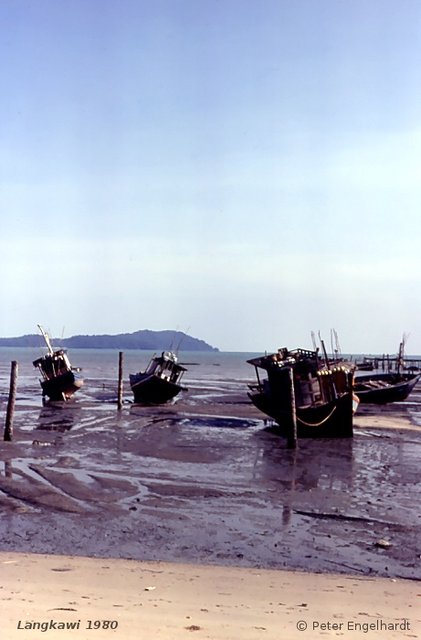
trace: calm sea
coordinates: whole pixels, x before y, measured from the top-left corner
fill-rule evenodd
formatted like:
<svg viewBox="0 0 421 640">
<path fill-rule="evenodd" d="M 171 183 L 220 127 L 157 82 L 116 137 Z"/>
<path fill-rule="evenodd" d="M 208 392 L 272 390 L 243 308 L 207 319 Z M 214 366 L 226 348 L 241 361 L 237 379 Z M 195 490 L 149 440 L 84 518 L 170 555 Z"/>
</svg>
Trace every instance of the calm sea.
<svg viewBox="0 0 421 640">
<path fill-rule="evenodd" d="M 187 369 L 183 381 L 188 387 L 193 388 L 197 385 L 220 386 L 222 383 L 230 388 L 234 387 L 246 389 L 247 382 L 254 380 L 254 369 L 246 360 L 260 354 L 225 352 L 179 352 L 179 362 L 185 365 Z M 85 381 L 83 394 L 89 394 L 98 388 L 111 387 L 117 382 L 118 376 L 119 352 L 115 350 L 93 349 L 70 349 L 68 353 L 73 367 L 81 367 Z M 40 391 L 38 371 L 33 366 L 32 361 L 46 353 L 44 348 L 6 348 L 0 349 L 0 388 L 3 395 L 8 390 L 11 362 L 15 359 L 18 363 L 18 387 L 20 394 L 39 395 Z M 123 370 L 124 380 L 128 381 L 129 374 L 143 370 L 155 352 L 140 350 L 128 350 L 123 352 Z"/>
<path fill-rule="evenodd" d="M 214 387 L 246 389 L 247 383 L 255 380 L 254 367 L 247 363 L 248 359 L 261 355 L 261 353 L 231 352 L 195 352 L 181 351 L 179 355 L 179 362 L 185 365 L 187 369 L 183 381 L 186 386 L 193 389 L 196 385 Z M 82 368 L 85 384 L 83 392 L 88 395 L 97 388 L 111 387 L 117 383 L 118 375 L 119 352 L 114 349 L 72 349 L 68 351 L 72 366 Z M 25 348 L 21 347 L 11 348 L 0 347 L 0 390 L 3 395 L 9 388 L 10 367 L 13 360 L 17 360 L 19 367 L 19 388 L 31 395 L 40 391 L 38 371 L 33 367 L 33 361 L 46 353 L 45 348 Z M 124 381 L 128 381 L 129 374 L 144 370 L 154 352 L 147 350 L 125 350 L 123 354 L 123 369 Z M 362 356 L 353 355 L 352 359 L 358 359 Z"/>
</svg>

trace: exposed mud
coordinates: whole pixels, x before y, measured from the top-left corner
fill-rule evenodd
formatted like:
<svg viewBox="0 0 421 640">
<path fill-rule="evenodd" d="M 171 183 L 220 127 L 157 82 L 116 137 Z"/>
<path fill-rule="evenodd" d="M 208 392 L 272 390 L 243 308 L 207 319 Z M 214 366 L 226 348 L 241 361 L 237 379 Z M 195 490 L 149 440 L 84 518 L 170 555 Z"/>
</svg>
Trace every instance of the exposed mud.
<svg viewBox="0 0 421 640">
<path fill-rule="evenodd" d="M 164 407 L 143 407 L 132 405 L 128 396 L 121 412 L 117 411 L 114 389 L 105 381 L 91 380 L 72 403 L 41 406 L 38 387 L 31 381 L 22 382 L 17 400 L 13 443 L 0 442 L 1 549 L 5 550 L 173 561 L 192 561 L 246 566 L 290 568 L 412 578 L 420 578 L 421 532 L 419 468 L 421 449 L 421 429 L 420 392 L 414 392 L 410 402 L 382 407 L 360 407 L 355 420 L 355 437 L 351 440 L 300 440 L 298 449 L 292 452 L 249 403 L 243 383 L 233 379 L 210 385 L 199 383 L 175 403 Z M 0 406 L 5 413 L 5 396 Z"/>
</svg>

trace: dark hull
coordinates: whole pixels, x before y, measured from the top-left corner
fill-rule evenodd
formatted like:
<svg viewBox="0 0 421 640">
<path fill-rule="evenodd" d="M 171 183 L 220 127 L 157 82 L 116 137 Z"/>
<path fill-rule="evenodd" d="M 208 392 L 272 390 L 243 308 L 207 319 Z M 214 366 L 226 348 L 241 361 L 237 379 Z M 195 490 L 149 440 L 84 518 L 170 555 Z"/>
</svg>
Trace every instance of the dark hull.
<svg viewBox="0 0 421 640">
<path fill-rule="evenodd" d="M 134 402 L 142 404 L 162 404 L 167 402 L 177 396 L 185 388 L 180 385 L 151 374 L 140 373 L 138 374 L 133 374 L 129 376 L 130 384 L 134 397 Z"/>
<path fill-rule="evenodd" d="M 67 372 L 47 380 L 43 380 L 40 382 L 43 392 L 43 396 L 47 396 L 51 401 L 61 401 L 69 399 L 76 391 L 82 387 L 83 381 L 80 377 L 75 375 L 73 371 L 67 371 Z"/>
<path fill-rule="evenodd" d="M 303 408 L 296 407 L 297 427 L 297 437 L 302 438 L 347 438 L 353 436 L 353 394 L 349 392 L 342 395 L 333 401 L 319 405 L 315 405 Z M 282 435 L 288 436 L 285 420 L 280 412 L 276 402 L 267 394 L 258 391 L 249 394 L 250 399 L 257 408 L 276 422 Z"/>
<path fill-rule="evenodd" d="M 401 401 L 405 400 L 411 392 L 420 378 L 420 375 L 380 374 L 369 376 L 362 376 L 355 378 L 354 390 L 361 403 L 380 404 L 384 404 Z M 375 387 L 376 384 L 385 386 Z"/>
</svg>

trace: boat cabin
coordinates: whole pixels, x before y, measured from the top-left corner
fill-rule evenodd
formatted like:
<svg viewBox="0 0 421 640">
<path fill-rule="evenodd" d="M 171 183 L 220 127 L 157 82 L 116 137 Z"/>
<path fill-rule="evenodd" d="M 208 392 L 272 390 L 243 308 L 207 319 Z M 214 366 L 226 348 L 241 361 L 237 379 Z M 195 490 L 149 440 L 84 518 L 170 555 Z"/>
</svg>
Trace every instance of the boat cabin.
<svg viewBox="0 0 421 640">
<path fill-rule="evenodd" d="M 66 350 L 61 349 L 33 361 L 33 365 L 39 369 L 44 379 L 49 380 L 68 372 L 72 369 Z"/>
<path fill-rule="evenodd" d="M 154 375 L 168 381 L 175 383 L 179 381 L 186 370 L 182 365 L 178 364 L 177 357 L 173 352 L 164 352 L 159 356 L 154 356 L 149 363 L 145 371 L 145 374 Z"/>
<path fill-rule="evenodd" d="M 255 367 L 258 389 L 265 394 L 282 396 L 285 390 L 285 386 L 283 373 L 288 367 L 293 370 L 295 400 L 297 407 L 308 407 L 332 401 L 352 388 L 352 369 L 344 363 L 336 362 L 324 362 L 319 356 L 318 350 L 312 351 L 301 349 L 290 350 L 283 348 L 276 353 L 255 358 L 247 361 Z M 263 369 L 267 374 L 267 379 L 261 380 L 258 369 Z"/>
</svg>

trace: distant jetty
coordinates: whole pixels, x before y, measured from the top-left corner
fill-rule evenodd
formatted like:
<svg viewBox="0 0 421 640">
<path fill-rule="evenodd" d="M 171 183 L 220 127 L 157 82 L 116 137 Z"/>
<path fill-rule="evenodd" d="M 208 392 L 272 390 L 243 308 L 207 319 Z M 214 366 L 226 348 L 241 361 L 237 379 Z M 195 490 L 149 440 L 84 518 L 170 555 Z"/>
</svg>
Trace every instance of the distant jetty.
<svg viewBox="0 0 421 640">
<path fill-rule="evenodd" d="M 98 335 L 77 335 L 67 338 L 53 338 L 52 342 L 64 348 L 82 348 L 111 349 L 170 350 L 219 352 L 219 349 L 210 345 L 204 341 L 193 337 L 179 331 L 167 330 L 160 331 L 144 330 L 139 330 L 132 333 L 124 333 L 113 335 L 104 334 Z M 36 333 L 19 337 L 0 338 L 0 347 L 39 347 L 42 343 L 42 337 Z"/>
</svg>

